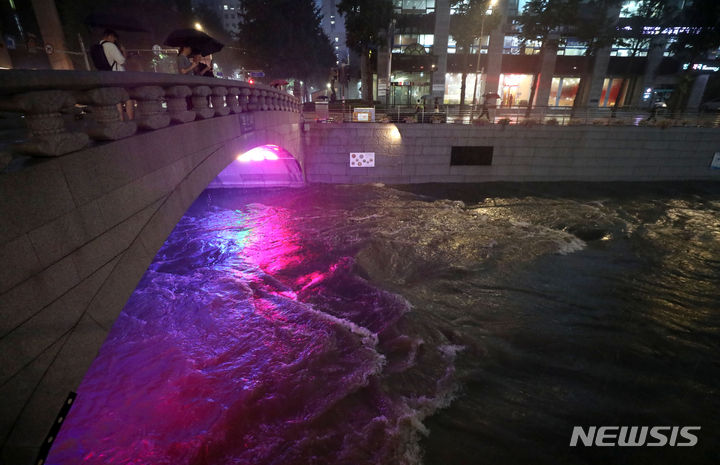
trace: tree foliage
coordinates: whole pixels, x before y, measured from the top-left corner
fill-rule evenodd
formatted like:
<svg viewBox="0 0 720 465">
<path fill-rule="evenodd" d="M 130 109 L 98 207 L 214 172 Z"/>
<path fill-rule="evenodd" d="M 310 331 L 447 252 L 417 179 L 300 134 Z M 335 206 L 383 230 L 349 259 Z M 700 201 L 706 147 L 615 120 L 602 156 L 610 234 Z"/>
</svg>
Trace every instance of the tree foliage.
<svg viewBox="0 0 720 465">
<path fill-rule="evenodd" d="M 577 21 L 579 0 L 530 0 L 525 6 L 519 20 L 521 27 L 520 37 L 524 44 L 531 41 L 539 42 L 541 46 L 545 44 L 548 39 L 555 34 L 559 34 L 561 31 Z"/>
<path fill-rule="evenodd" d="M 372 73 L 370 69 L 371 57 L 372 52 L 385 43 L 393 16 L 393 5 L 391 0 L 341 0 L 337 5 L 338 12 L 344 16 L 346 32 L 346 45 L 360 56 L 361 79 L 364 99 L 370 103 L 373 99 Z"/>
<path fill-rule="evenodd" d="M 635 56 L 639 51 L 647 49 L 650 45 L 654 36 L 644 33 L 644 27 L 659 27 L 664 28 L 671 25 L 676 19 L 678 10 L 674 1 L 670 0 L 640 0 L 633 11 L 624 10 L 626 18 L 621 19 L 618 31 L 618 36 L 615 41 L 615 45 L 619 47 L 625 47 L 630 49 L 630 56 Z"/>
<path fill-rule="evenodd" d="M 476 40 L 481 41 L 481 35 L 485 35 L 498 26 L 501 16 L 497 8 L 493 9 L 490 15 L 488 15 L 489 0 L 456 0 L 450 3 L 457 13 L 451 16 L 450 27 L 450 33 L 455 41 L 458 53 L 464 54 L 463 58 L 460 99 L 461 109 L 464 105 L 466 93 L 466 79 L 470 65 L 468 58 L 473 44 Z"/>
<path fill-rule="evenodd" d="M 469 53 L 470 48 L 476 39 L 480 38 L 481 30 L 484 36 L 499 25 L 500 17 L 500 11 L 497 7 L 492 10 L 492 14 L 487 15 L 489 2 L 488 0 L 456 0 L 451 5 L 456 9 L 457 13 L 451 16 L 450 29 L 450 33 L 455 41 L 459 53 Z"/>
<path fill-rule="evenodd" d="M 688 59 L 691 63 L 700 58 L 709 51 L 720 47 L 720 0 L 692 0 L 692 2 L 686 5 L 678 15 L 679 25 L 691 27 L 691 32 L 678 35 L 677 41 L 670 46 L 672 52 Z"/>
<path fill-rule="evenodd" d="M 288 78 L 293 77 L 308 81 L 326 80 L 329 73 L 329 68 L 335 65 L 335 57 L 331 43 L 320 27 L 321 14 L 312 0 L 242 0 L 240 28 L 238 39 L 245 52 L 245 67 L 262 69 L 269 78 Z"/>
<path fill-rule="evenodd" d="M 393 17 L 393 5 L 391 0 L 341 0 L 337 5 L 338 12 L 344 16 L 346 31 L 346 43 L 349 48 L 360 54 L 373 50 L 382 45 L 386 38 L 385 34 Z"/>
</svg>

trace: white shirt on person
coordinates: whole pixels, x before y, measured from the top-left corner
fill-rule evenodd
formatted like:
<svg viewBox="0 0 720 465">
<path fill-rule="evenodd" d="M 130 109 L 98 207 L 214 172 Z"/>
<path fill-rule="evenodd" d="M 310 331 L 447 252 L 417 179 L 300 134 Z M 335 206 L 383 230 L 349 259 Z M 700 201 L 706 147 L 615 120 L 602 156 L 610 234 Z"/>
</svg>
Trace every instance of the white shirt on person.
<svg viewBox="0 0 720 465">
<path fill-rule="evenodd" d="M 126 71 L 124 66 L 126 59 L 120 51 L 116 44 L 105 40 L 102 44 L 105 55 L 108 62 L 111 66 L 113 71 Z"/>
</svg>

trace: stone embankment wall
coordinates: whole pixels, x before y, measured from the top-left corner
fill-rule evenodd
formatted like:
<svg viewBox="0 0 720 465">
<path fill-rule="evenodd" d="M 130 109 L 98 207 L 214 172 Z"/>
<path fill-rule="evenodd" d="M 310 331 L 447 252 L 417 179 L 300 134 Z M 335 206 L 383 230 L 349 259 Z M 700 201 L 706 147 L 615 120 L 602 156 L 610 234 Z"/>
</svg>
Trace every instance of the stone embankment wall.
<svg viewBox="0 0 720 465">
<path fill-rule="evenodd" d="M 306 177 L 309 182 L 328 183 L 362 183 L 373 182 L 394 183 L 527 181 L 650 181 L 673 180 L 720 180 L 720 170 L 710 168 L 714 152 L 720 152 L 720 130 L 700 128 L 601 127 L 589 126 L 530 127 L 493 125 L 480 127 L 442 124 L 409 124 L 352 123 L 348 124 L 313 124 L 304 136 Z M 451 151 L 453 146 L 493 146 L 492 163 L 488 166 L 451 166 Z M 349 167 L 350 152 L 375 152 L 375 167 Z"/>
</svg>

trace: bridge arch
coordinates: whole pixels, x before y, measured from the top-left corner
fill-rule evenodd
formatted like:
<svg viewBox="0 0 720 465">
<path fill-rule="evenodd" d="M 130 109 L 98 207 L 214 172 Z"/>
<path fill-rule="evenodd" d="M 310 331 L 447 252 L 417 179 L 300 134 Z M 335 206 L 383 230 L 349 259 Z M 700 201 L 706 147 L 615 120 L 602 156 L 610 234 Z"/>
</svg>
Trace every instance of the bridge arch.
<svg viewBox="0 0 720 465">
<path fill-rule="evenodd" d="M 87 146 L 88 137 L 70 136 L 73 142 L 87 147 L 76 149 L 60 131 L 48 135 L 30 127 L 36 145 L 28 150 L 53 151 L 0 175 L 0 262 L 4 263 L 0 275 L 0 390 L 4 400 L 0 422 L 1 460 L 5 463 L 32 464 L 65 399 L 79 384 L 132 291 L 175 225 L 200 193 L 241 154 L 256 147 L 271 144 L 286 149 L 302 168 L 303 156 L 297 102 L 291 97 L 263 98 L 262 92 L 272 97 L 274 90 L 259 86 L 245 93 L 244 109 L 238 100 L 233 114 L 225 91 L 215 91 L 214 114 L 201 107 L 193 120 L 139 132 L 119 126 L 89 129 L 87 133 L 99 143 Z M 124 74 L 125 86 L 137 79 L 135 86 L 162 85 L 167 90 L 181 85 L 203 87 L 225 82 L 214 79 L 125 73 L 106 73 L 110 80 L 119 78 L 114 74 Z M 49 72 L 48 85 L 59 86 L 75 75 L 74 87 L 96 90 L 97 86 L 118 84 L 98 81 L 100 73 Z M 7 95 L 0 98 L 3 107 L 20 108 L 26 115 L 36 109 Z M 24 91 L 46 93 L 36 79 L 25 78 Z M 207 102 L 207 89 L 199 91 L 198 105 Z M 53 89 L 51 94 L 66 107 L 67 99 Z M 124 98 L 123 92 L 112 92 L 112 99 Z M 154 121 L 165 114 L 155 108 Z M 0 92 L 21 88 L 17 83 Z M 19 71 L 14 83 L 24 81 Z M 107 143 L 99 140 L 116 137 Z"/>
</svg>

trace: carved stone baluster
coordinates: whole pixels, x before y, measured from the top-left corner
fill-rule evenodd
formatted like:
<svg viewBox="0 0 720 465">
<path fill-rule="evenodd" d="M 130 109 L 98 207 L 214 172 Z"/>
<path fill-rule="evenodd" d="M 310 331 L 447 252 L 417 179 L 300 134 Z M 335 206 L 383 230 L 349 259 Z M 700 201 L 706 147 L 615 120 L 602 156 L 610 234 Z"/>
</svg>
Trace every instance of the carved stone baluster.
<svg viewBox="0 0 720 465">
<path fill-rule="evenodd" d="M 137 130 L 137 124 L 133 121 L 121 121 L 118 109 L 118 105 L 129 100 L 129 95 L 125 89 L 117 87 L 106 87 L 93 89 L 80 94 L 81 102 L 89 105 L 94 123 L 88 128 L 88 133 L 91 138 L 97 140 L 116 140 L 128 137 L 134 134 Z"/>
<path fill-rule="evenodd" d="M 168 112 L 172 122 L 179 123 L 187 123 L 195 120 L 195 112 L 188 109 L 187 99 L 192 93 L 191 89 L 187 86 L 172 86 L 165 89 L 165 93 Z"/>
<path fill-rule="evenodd" d="M 227 103 L 232 113 L 237 114 L 242 112 L 242 108 L 239 99 L 240 89 L 236 87 L 232 87 L 228 89 L 228 94 L 226 98 Z"/>
<path fill-rule="evenodd" d="M 60 113 L 60 109 L 74 104 L 75 100 L 70 92 L 55 90 L 30 92 L 13 96 L 4 106 L 7 110 L 22 112 L 25 116 L 24 120 L 29 130 L 30 139 L 26 142 L 13 146 L 14 150 L 38 156 L 57 156 L 79 150 L 88 145 L 89 139 L 85 133 L 67 132 L 65 128 L 63 117 Z"/>
<path fill-rule="evenodd" d="M 260 91 L 256 89 L 252 89 L 249 99 L 248 109 L 251 111 L 256 111 L 261 110 L 260 101 L 260 97 L 261 93 Z"/>
<path fill-rule="evenodd" d="M 212 94 L 211 98 L 212 104 L 214 111 L 215 116 L 227 116 L 230 112 L 230 107 L 226 103 L 226 97 L 228 93 L 228 89 L 226 87 L 222 87 L 218 86 L 212 88 Z"/>
<path fill-rule="evenodd" d="M 247 88 L 242 88 L 241 93 L 239 97 L 242 110 L 245 112 L 249 111 L 249 100 L 252 93 L 251 89 Z"/>
<path fill-rule="evenodd" d="M 130 90 L 130 96 L 137 101 L 136 122 L 140 128 L 148 130 L 153 130 L 165 127 L 170 124 L 170 116 L 167 111 L 162 105 L 162 99 L 165 94 L 164 88 L 157 86 L 142 86 Z"/>
<path fill-rule="evenodd" d="M 277 93 L 273 93 L 270 97 L 270 102 L 271 108 L 274 112 L 280 109 L 279 102 L 279 97 Z"/>
<path fill-rule="evenodd" d="M 288 95 L 284 95 L 282 98 L 281 103 L 282 111 L 290 111 L 290 98 Z"/>
<path fill-rule="evenodd" d="M 260 95 L 260 109 L 263 111 L 267 111 L 270 109 L 268 103 L 268 92 L 264 90 L 262 90 Z"/>
<path fill-rule="evenodd" d="M 209 106 L 208 96 L 212 93 L 210 86 L 197 86 L 192 89 L 192 95 L 191 100 L 193 108 L 196 114 L 197 119 L 205 119 L 212 118 L 215 114 L 215 110 Z"/>
</svg>

